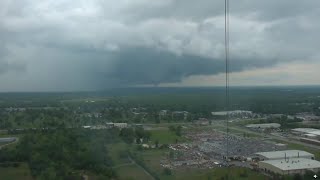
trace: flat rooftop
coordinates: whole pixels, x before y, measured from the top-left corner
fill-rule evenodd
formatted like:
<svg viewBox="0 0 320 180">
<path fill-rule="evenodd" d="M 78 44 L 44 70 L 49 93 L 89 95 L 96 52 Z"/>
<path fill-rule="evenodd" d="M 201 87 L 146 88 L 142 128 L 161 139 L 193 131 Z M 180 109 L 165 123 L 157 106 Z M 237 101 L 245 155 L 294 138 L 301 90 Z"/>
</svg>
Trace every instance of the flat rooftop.
<svg viewBox="0 0 320 180">
<path fill-rule="evenodd" d="M 291 130 L 293 131 L 307 134 L 312 134 L 318 136 L 320 136 L 320 130 L 319 129 L 309 128 L 296 128 Z"/>
<path fill-rule="evenodd" d="M 246 127 L 251 128 L 280 128 L 281 125 L 277 123 L 266 123 L 262 124 L 250 124 L 246 125 Z"/>
<path fill-rule="evenodd" d="M 260 155 L 269 159 L 284 159 L 285 155 L 288 158 L 298 157 L 298 153 L 300 157 L 305 156 L 309 156 L 313 157 L 314 155 L 310 153 L 305 151 L 295 150 L 286 150 L 282 151 L 277 151 L 263 152 L 259 152 L 254 154 Z"/>
<path fill-rule="evenodd" d="M 271 165 L 285 171 L 290 170 L 310 169 L 320 168 L 320 163 L 319 161 L 303 158 L 291 158 L 288 160 L 287 158 L 287 161 L 284 159 L 271 160 L 261 161 L 260 163 L 270 164 Z"/>
<path fill-rule="evenodd" d="M 253 111 L 239 110 L 235 110 L 233 111 L 223 111 L 211 112 L 212 115 L 220 116 L 224 116 L 230 114 L 240 114 L 244 113 L 251 114 L 252 112 Z"/>
<path fill-rule="evenodd" d="M 7 137 L 5 138 L 0 138 L 0 142 L 12 142 L 16 140 L 16 138 L 14 137 Z"/>
</svg>

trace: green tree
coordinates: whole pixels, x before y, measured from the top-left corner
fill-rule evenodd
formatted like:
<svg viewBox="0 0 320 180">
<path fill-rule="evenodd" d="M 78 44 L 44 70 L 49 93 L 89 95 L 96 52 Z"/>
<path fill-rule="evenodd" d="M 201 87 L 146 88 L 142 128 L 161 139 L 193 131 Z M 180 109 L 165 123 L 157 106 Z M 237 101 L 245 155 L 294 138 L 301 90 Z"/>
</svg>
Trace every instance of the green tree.
<svg viewBox="0 0 320 180">
<path fill-rule="evenodd" d="M 167 168 L 164 168 L 163 170 L 163 174 L 168 175 L 172 175 L 172 173 L 171 169 Z"/>
<path fill-rule="evenodd" d="M 293 176 L 293 180 L 302 180 L 302 178 L 300 174 L 296 174 Z"/>
<path fill-rule="evenodd" d="M 120 138 L 121 136 L 123 140 L 127 143 L 131 144 L 133 142 L 135 135 L 135 134 L 132 128 L 123 128 L 122 130 L 121 128 L 120 134 Z"/>
</svg>

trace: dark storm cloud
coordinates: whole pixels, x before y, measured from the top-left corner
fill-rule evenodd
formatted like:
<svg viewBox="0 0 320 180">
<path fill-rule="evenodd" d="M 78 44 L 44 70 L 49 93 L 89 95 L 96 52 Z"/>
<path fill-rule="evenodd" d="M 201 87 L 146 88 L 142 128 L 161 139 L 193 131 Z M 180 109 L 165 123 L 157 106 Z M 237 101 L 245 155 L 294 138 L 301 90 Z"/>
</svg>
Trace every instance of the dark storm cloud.
<svg viewBox="0 0 320 180">
<path fill-rule="evenodd" d="M 188 77 L 198 75 L 215 75 L 224 72 L 224 16 L 224 2 L 208 0 L 197 1 L 191 0 L 133 0 L 105 1 L 95 0 L 89 1 L 81 0 L 77 1 L 55 0 L 2 0 L 0 4 L 0 82 L 10 90 L 25 90 L 21 88 L 32 90 L 75 90 L 96 89 L 114 86 L 143 85 L 179 82 Z M 231 72 L 240 72 L 258 68 L 272 67 L 280 63 L 290 63 L 294 61 L 308 62 L 313 61 L 320 56 L 318 49 L 320 40 L 318 18 L 320 14 L 320 1 L 278 0 L 263 1 L 245 0 L 243 1 L 230 1 Z M 21 82 L 27 84 L 22 87 Z"/>
<path fill-rule="evenodd" d="M 184 78 L 194 75 L 213 75 L 225 72 L 225 65 L 222 60 L 190 55 L 177 55 L 169 52 L 165 52 L 148 48 L 131 48 L 121 52 L 122 53 L 114 53 L 111 59 L 112 59 L 110 71 L 106 73 L 98 73 L 95 77 L 99 77 L 98 82 L 104 81 L 99 78 L 103 78 L 105 82 L 112 81 L 119 84 L 137 85 L 150 84 L 157 85 L 164 82 L 170 83 L 175 82 L 179 82 Z M 251 67 L 262 67 L 269 66 L 270 60 L 267 65 L 265 61 L 256 61 L 252 60 L 240 60 L 232 62 L 231 71 L 238 72 L 250 67 L 243 66 L 243 63 L 250 64 Z"/>
</svg>

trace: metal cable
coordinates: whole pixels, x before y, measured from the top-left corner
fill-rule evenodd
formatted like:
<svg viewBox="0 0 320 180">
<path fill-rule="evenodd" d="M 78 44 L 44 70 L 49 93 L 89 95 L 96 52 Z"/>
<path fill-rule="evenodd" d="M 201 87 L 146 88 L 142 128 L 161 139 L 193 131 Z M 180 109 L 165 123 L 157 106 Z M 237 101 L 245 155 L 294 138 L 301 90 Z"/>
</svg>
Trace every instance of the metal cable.
<svg viewBox="0 0 320 180">
<path fill-rule="evenodd" d="M 226 142 L 226 163 L 228 168 L 229 166 L 228 158 L 229 156 L 229 109 L 230 104 L 229 80 L 229 0 L 225 0 L 225 20 L 224 18 L 225 24 L 225 65 L 225 96 L 226 109 L 227 113 L 226 120 L 227 133 Z"/>
</svg>

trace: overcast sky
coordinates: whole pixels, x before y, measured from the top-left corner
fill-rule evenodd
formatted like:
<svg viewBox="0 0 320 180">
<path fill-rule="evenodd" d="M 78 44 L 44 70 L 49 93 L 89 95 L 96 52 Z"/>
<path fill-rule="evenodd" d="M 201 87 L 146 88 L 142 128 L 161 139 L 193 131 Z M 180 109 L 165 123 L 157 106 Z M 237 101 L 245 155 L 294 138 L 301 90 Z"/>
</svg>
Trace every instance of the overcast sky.
<svg viewBox="0 0 320 180">
<path fill-rule="evenodd" d="M 170 86 L 216 86 L 223 85 L 224 59 L 224 0 L 216 0 L 108 0 L 0 0 L 0 91 L 52 91 L 93 90 L 117 87 L 149 85 Z M 303 1 L 299 0 L 270 0 L 266 1 L 248 0 L 230 0 L 230 37 L 231 85 L 293 85 L 320 84 L 320 1 L 316 0 Z"/>
</svg>

